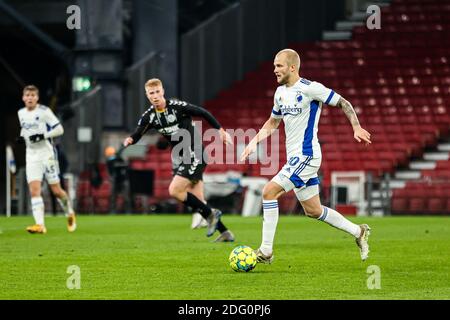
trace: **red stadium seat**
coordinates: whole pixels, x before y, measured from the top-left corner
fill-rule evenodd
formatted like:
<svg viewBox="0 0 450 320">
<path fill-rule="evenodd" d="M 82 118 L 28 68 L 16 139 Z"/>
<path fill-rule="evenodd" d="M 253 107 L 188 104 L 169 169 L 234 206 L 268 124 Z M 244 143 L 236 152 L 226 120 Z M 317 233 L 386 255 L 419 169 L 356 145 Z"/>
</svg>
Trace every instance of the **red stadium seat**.
<svg viewBox="0 0 450 320">
<path fill-rule="evenodd" d="M 435 214 L 439 214 L 445 212 L 446 207 L 445 209 L 446 202 L 444 198 L 431 198 L 427 200 L 429 201 L 428 202 L 427 206 L 426 211 Z"/>
<path fill-rule="evenodd" d="M 410 198 L 409 204 L 408 213 L 415 214 L 423 214 L 425 207 L 425 199 L 419 198 L 412 198 L 411 200 Z"/>
<path fill-rule="evenodd" d="M 394 198 L 392 199 L 391 208 L 392 212 L 398 214 L 406 214 L 408 210 L 408 200 L 404 198 Z"/>
<path fill-rule="evenodd" d="M 379 30 L 368 30 L 364 25 L 353 28 L 351 41 L 323 41 L 304 43 L 294 43 L 290 46 L 299 51 L 306 62 L 302 66 L 302 76 L 321 82 L 347 98 L 354 106 L 361 123 L 372 135 L 372 145 L 368 148 L 355 142 L 351 127 L 340 109 L 326 106 L 322 108 L 318 137 L 322 147 L 323 157 L 321 172 L 325 175 L 321 185 L 329 185 L 330 171 L 355 170 L 365 170 L 378 176 L 387 172 L 393 172 L 397 166 L 406 166 L 412 157 L 421 157 L 426 147 L 434 147 L 439 139 L 450 132 L 450 110 L 449 103 L 450 89 L 449 42 L 450 36 L 448 18 L 450 14 L 448 1 L 430 0 L 395 0 L 382 9 L 383 28 Z M 269 115 L 273 102 L 273 94 L 277 85 L 273 77 L 273 61 L 265 61 L 255 70 L 244 75 L 244 79 L 223 91 L 215 99 L 206 101 L 204 105 L 215 114 L 224 126 L 258 129 Z M 437 180 L 450 180 L 450 166 L 447 162 L 437 164 L 436 170 L 423 170 L 424 176 L 431 181 L 430 186 L 422 183 L 409 185 L 403 189 L 395 190 L 392 197 L 392 212 L 402 214 L 413 214 L 450 212 L 450 200 L 445 187 L 433 187 Z M 171 178 L 170 153 L 153 149 L 148 160 L 131 162 L 133 168 L 151 168 L 156 170 L 157 177 Z M 222 172 L 234 168 L 255 175 L 260 175 L 261 164 L 253 165 L 211 165 L 207 167 L 207 172 Z M 271 151 L 280 153 L 281 163 L 285 161 L 284 135 L 281 135 L 281 145 Z M 167 195 L 167 184 L 157 186 L 155 192 L 160 196 Z M 87 194 L 88 187 L 80 185 L 76 191 L 81 195 Z M 239 118 L 234 112 L 239 108 Z"/>
</svg>

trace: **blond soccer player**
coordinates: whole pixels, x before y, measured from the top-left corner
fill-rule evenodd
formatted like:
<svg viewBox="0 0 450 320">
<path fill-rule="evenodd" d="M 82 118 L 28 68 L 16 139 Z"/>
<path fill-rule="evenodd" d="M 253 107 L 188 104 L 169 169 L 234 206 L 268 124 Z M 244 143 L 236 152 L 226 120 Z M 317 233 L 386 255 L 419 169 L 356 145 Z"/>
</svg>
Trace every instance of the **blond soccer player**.
<svg viewBox="0 0 450 320">
<path fill-rule="evenodd" d="M 64 132 L 63 128 L 59 121 L 52 111 L 47 107 L 38 103 L 39 99 L 39 91 L 37 87 L 33 85 L 24 87 L 22 99 L 25 106 L 18 111 L 18 117 L 21 128 L 20 136 L 18 140 L 26 144 L 26 175 L 31 197 L 32 212 L 35 221 L 34 225 L 27 227 L 27 232 L 45 234 L 47 231 L 44 216 L 45 212 L 44 203 L 41 193 L 41 187 L 44 176 L 50 187 L 51 191 L 55 196 L 62 207 L 68 219 L 67 224 L 67 228 L 70 233 L 76 230 L 76 218 L 75 213 L 72 207 L 71 200 L 60 185 L 58 159 L 53 146 L 52 139 L 56 137 L 61 136 Z"/>
<path fill-rule="evenodd" d="M 151 104 L 141 117 L 135 130 L 123 143 L 124 147 L 137 143 L 149 129 L 156 129 L 165 139 L 172 149 L 172 168 L 173 178 L 169 186 L 169 195 L 192 208 L 202 216 L 207 223 L 207 237 L 212 236 L 216 230 L 221 233 L 214 242 L 231 242 L 235 239 L 234 235 L 221 221 L 222 211 L 209 207 L 204 198 L 204 192 L 203 173 L 207 165 L 207 160 L 204 155 L 204 148 L 200 134 L 193 123 L 192 117 L 201 117 L 219 132 L 220 138 L 225 144 L 232 144 L 232 139 L 212 114 L 203 108 L 184 101 L 173 99 L 166 99 L 163 84 L 159 79 L 154 78 L 147 81 L 145 85 L 146 96 Z M 173 151 L 182 146 L 181 155 Z M 182 132 L 188 134 L 180 139 Z"/>
<path fill-rule="evenodd" d="M 260 248 L 256 251 L 258 262 L 269 263 L 273 262 L 273 244 L 279 215 L 277 199 L 293 189 L 307 216 L 320 220 L 353 236 L 359 248 L 361 259 L 366 260 L 369 252 L 368 239 L 370 232 L 369 226 L 365 224 L 359 225 L 353 223 L 336 211 L 321 204 L 319 193 L 319 185 L 318 172 L 322 158 L 320 145 L 317 137 L 319 118 L 323 104 L 341 108 L 353 127 L 355 140 L 370 145 L 370 133 L 363 129 L 351 104 L 337 93 L 317 82 L 301 78 L 299 74 L 300 64 L 300 57 L 296 51 L 289 49 L 284 49 L 275 56 L 274 63 L 274 72 L 279 86 L 274 95 L 274 106 L 270 117 L 265 123 L 259 132 L 244 150 L 241 156 L 242 162 L 255 151 L 258 143 L 272 134 L 283 119 L 285 126 L 287 162 L 276 176 L 266 184 L 263 190 L 263 213 L 264 217 L 262 235 L 262 242 Z"/>
</svg>

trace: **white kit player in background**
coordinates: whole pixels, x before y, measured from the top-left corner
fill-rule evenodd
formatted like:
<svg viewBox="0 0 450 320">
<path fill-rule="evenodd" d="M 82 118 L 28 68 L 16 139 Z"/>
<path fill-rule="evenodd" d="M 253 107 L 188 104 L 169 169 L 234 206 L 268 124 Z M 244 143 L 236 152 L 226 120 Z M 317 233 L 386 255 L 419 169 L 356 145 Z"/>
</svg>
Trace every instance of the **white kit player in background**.
<svg viewBox="0 0 450 320">
<path fill-rule="evenodd" d="M 45 211 L 43 199 L 41 195 L 41 186 L 44 175 L 50 187 L 51 191 L 55 196 L 62 207 L 68 219 L 67 226 L 69 232 L 75 231 L 76 227 L 76 219 L 71 200 L 62 188 L 60 184 L 59 171 L 59 167 L 56 153 L 51 139 L 62 135 L 64 131 L 62 126 L 57 118 L 52 111 L 48 107 L 38 104 L 39 96 L 39 91 L 37 87 L 32 85 L 24 87 L 22 100 L 26 106 L 18 110 L 18 116 L 21 128 L 20 136 L 17 141 L 26 143 L 26 175 L 31 197 L 32 212 L 35 221 L 34 225 L 27 227 L 27 231 L 31 233 L 47 233 L 44 218 Z"/>
<path fill-rule="evenodd" d="M 273 262 L 273 243 L 279 214 L 278 207 L 278 198 L 293 189 L 307 216 L 323 221 L 330 225 L 353 235 L 360 250 L 361 260 L 367 259 L 369 251 L 368 240 L 370 229 L 366 224 L 358 225 L 353 223 L 336 211 L 320 204 L 318 171 L 320 167 L 322 158 L 320 145 L 317 136 L 319 119 L 323 103 L 342 109 L 352 125 L 354 132 L 354 138 L 359 142 L 364 141 L 368 146 L 371 142 L 369 133 L 361 127 L 352 105 L 340 95 L 317 82 L 312 82 L 299 76 L 300 60 L 298 53 L 290 49 L 286 49 L 279 52 L 274 59 L 274 72 L 280 85 L 277 89 L 274 96 L 274 105 L 271 116 L 245 149 L 241 156 L 241 162 L 255 151 L 258 143 L 272 134 L 283 119 L 285 126 L 287 162 L 276 176 L 266 184 L 263 190 L 263 212 L 264 216 L 262 242 L 260 248 L 256 251 L 258 262 L 269 263 Z"/>
</svg>

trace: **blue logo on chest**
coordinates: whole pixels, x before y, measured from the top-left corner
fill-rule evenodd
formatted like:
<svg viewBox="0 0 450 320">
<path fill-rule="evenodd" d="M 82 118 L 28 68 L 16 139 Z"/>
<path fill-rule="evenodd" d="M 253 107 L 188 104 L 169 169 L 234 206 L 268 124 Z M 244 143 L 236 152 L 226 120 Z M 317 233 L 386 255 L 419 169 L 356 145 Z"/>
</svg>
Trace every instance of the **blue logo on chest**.
<svg viewBox="0 0 450 320">
<path fill-rule="evenodd" d="M 33 129 L 37 129 L 39 128 L 39 124 L 37 123 L 32 123 L 22 122 L 21 125 L 21 127 L 27 130 Z"/>
</svg>

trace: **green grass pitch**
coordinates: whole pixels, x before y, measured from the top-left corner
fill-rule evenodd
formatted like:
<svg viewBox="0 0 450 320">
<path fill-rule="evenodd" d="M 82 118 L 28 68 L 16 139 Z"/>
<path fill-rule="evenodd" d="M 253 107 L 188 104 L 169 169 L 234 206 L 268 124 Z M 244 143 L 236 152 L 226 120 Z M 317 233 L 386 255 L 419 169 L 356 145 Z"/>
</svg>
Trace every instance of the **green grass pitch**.
<svg viewBox="0 0 450 320">
<path fill-rule="evenodd" d="M 225 214 L 223 220 L 236 235 L 236 243 L 211 243 L 213 238 L 205 238 L 206 229 L 190 230 L 191 215 L 131 215 L 99 216 L 91 215 L 78 217 L 78 230 L 71 235 L 66 230 L 64 217 L 49 217 L 45 220 L 49 232 L 45 235 L 29 235 L 24 228 L 33 222 L 31 217 L 0 218 L 0 299 L 194 299 L 198 300 L 217 299 L 274 299 L 278 300 L 297 299 L 450 299 L 450 217 L 414 217 L 350 218 L 355 222 L 368 224 L 372 227 L 370 258 L 365 262 L 360 261 L 358 250 L 352 237 L 321 222 L 298 216 L 280 216 L 275 243 L 275 262 L 271 265 L 258 265 L 249 273 L 236 273 L 228 266 L 228 255 L 235 246 L 243 244 L 256 248 L 260 245 L 262 221 L 261 217 L 244 218 Z M 65 285 L 71 274 L 66 271 L 71 264 L 80 267 L 81 288 L 70 290 Z M 367 289 L 368 278 L 375 275 L 367 272 L 370 265 L 379 266 L 381 289 Z"/>
</svg>

